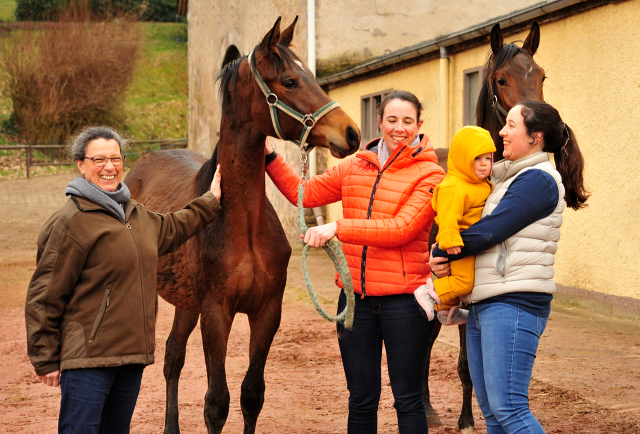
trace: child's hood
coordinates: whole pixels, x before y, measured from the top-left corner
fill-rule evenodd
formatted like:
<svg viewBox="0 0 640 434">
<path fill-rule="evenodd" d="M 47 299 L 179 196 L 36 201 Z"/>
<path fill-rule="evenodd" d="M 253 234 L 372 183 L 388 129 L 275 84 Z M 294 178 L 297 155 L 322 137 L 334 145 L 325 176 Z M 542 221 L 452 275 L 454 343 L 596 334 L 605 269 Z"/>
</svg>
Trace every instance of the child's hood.
<svg viewBox="0 0 640 434">
<path fill-rule="evenodd" d="M 459 130 L 453 137 L 448 156 L 448 173 L 459 177 L 473 183 L 477 183 L 481 181 L 474 173 L 474 161 L 476 157 L 486 153 L 492 153 L 496 151 L 496 147 L 490 134 L 487 130 L 474 126 L 466 126 Z"/>
</svg>

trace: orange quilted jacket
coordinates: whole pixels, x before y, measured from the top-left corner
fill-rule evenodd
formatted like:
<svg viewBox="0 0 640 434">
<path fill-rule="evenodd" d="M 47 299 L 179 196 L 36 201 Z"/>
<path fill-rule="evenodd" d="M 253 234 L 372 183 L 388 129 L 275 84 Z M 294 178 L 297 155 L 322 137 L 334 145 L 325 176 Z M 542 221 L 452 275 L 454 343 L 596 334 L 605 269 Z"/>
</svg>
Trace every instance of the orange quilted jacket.
<svg viewBox="0 0 640 434">
<path fill-rule="evenodd" d="M 443 178 L 446 173 L 437 164 L 437 158 L 430 142 L 424 137 L 417 147 L 398 147 L 390 156 L 384 168 L 380 168 L 376 150 L 380 139 L 370 142 L 365 150 L 331 168 L 322 175 L 312 177 L 305 185 L 304 206 L 309 208 L 321 206 L 342 200 L 344 218 L 337 221 L 337 237 L 341 242 L 352 276 L 354 289 L 358 294 L 376 296 L 413 293 L 430 276 L 428 244 L 429 232 L 435 215 L 430 202 L 435 187 Z M 293 204 L 297 204 L 297 190 L 300 178 L 284 161 L 279 154 L 276 159 L 267 166 L 267 172 L 277 187 Z M 336 275 L 336 284 L 342 288 L 342 284 Z"/>
</svg>

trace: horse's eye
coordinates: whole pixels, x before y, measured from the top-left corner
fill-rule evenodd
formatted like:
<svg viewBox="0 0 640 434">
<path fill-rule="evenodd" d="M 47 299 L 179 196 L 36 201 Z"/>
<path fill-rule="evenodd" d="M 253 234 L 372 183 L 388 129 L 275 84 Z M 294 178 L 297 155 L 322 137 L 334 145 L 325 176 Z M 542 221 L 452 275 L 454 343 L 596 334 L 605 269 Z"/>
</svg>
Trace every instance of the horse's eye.
<svg viewBox="0 0 640 434">
<path fill-rule="evenodd" d="M 297 80 L 291 79 L 286 79 L 282 84 L 285 88 L 289 89 L 293 89 L 297 87 L 298 85 L 298 84 Z"/>
<path fill-rule="evenodd" d="M 506 79 L 502 78 L 499 78 L 497 81 L 498 84 L 502 86 L 505 86 L 507 83 Z"/>
<path fill-rule="evenodd" d="M 544 84 L 544 80 L 545 81 L 547 77 L 545 76 L 543 76 L 542 81 Z"/>
</svg>

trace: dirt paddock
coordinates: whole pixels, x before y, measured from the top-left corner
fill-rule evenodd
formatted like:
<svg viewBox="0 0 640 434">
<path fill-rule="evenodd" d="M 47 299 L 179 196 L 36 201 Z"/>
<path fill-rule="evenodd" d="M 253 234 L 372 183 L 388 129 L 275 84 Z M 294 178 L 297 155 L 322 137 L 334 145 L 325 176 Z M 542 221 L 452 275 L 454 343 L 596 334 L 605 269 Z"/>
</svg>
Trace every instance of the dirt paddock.
<svg viewBox="0 0 640 434">
<path fill-rule="evenodd" d="M 596 315 L 584 310 L 554 302 L 549 324 L 542 339 L 530 392 L 531 407 L 548 433 L 640 433 L 640 326 L 632 321 Z M 65 201 L 64 187 L 73 174 L 25 179 L 0 181 L 0 328 L 3 332 L 0 342 L 0 433 L 50 433 L 56 431 L 60 389 L 39 385 L 26 355 L 23 305 L 28 281 L 34 269 L 35 241 L 40 227 L 51 213 Z M 266 367 L 266 396 L 257 431 L 261 433 L 346 433 L 347 403 L 348 397 L 334 327 L 319 317 L 308 300 L 300 269 L 300 251 L 294 251 L 290 265 L 281 326 L 275 338 Z M 446 328 L 435 345 L 431 373 L 433 403 L 441 418 L 442 425 L 430 428 L 430 433 L 456 433 L 461 394 L 456 372 L 457 328 Z M 141 392 L 132 423 L 132 434 L 159 433 L 163 432 L 165 395 L 162 370 L 165 342 L 170 330 L 173 307 L 161 301 L 158 321 L 156 363 L 145 370 Z M 203 398 L 207 387 L 200 333 L 196 329 L 190 340 L 180 385 L 180 424 L 183 433 L 206 433 L 203 417 Z M 227 360 L 227 375 L 231 398 L 231 409 L 224 432 L 233 433 L 242 432 L 242 416 L 239 403 L 240 385 L 248 364 L 248 324 L 245 316 L 238 315 L 232 329 Z M 309 257 L 312 279 L 325 306 L 334 311 L 338 292 L 333 285 L 334 266 L 321 250 Z M 397 433 L 397 427 L 389 381 L 383 366 L 382 396 L 379 414 L 379 433 Z M 474 404 L 476 432 L 486 432 L 479 408 Z"/>
</svg>

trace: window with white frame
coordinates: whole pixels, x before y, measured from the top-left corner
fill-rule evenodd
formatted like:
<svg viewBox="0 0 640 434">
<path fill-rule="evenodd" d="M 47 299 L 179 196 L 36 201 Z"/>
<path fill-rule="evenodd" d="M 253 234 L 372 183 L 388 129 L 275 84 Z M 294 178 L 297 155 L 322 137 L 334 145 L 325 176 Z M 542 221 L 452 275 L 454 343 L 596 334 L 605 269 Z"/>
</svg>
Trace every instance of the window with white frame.
<svg viewBox="0 0 640 434">
<path fill-rule="evenodd" d="M 361 99 L 361 135 L 362 139 L 360 149 L 363 149 L 365 145 L 375 138 L 380 137 L 380 132 L 378 124 L 378 110 L 384 97 L 393 91 L 393 89 L 388 89 L 383 91 L 362 96 Z"/>
<path fill-rule="evenodd" d="M 463 91 L 463 125 L 476 125 L 476 107 L 482 83 L 484 67 L 478 67 L 469 69 L 463 71 L 464 76 Z"/>
</svg>

